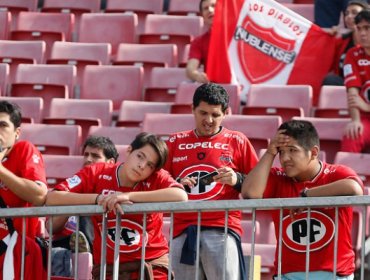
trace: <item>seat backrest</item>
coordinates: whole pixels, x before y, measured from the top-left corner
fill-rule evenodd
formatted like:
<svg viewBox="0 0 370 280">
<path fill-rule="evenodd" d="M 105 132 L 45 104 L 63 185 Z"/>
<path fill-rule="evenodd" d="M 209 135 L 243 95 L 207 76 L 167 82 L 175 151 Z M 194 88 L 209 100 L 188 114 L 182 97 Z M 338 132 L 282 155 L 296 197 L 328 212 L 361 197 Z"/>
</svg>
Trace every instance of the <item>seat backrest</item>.
<svg viewBox="0 0 370 280">
<path fill-rule="evenodd" d="M 39 149 L 41 153 L 46 154 L 57 154 L 74 155 L 79 154 L 79 151 L 81 143 L 81 127 L 77 125 L 59 125 L 37 124 L 28 124 L 26 123 L 21 125 L 21 130 L 20 139 L 28 140 L 32 143 Z"/>
<path fill-rule="evenodd" d="M 0 43 L 0 55 L 4 63 L 4 58 L 9 60 L 11 58 L 24 58 L 35 61 L 33 63 L 43 63 L 46 46 L 45 42 L 39 41 L 22 41 L 2 40 Z"/>
<path fill-rule="evenodd" d="M 43 156 L 45 168 L 47 181 L 49 187 L 51 188 L 62 181 L 72 176 L 83 167 L 83 155 L 51 155 L 47 154 Z"/>
<path fill-rule="evenodd" d="M 276 107 L 297 108 L 301 107 L 303 109 L 305 116 L 310 116 L 312 105 L 312 87 L 308 85 L 267 85 L 257 84 L 251 86 L 248 94 L 246 107 Z"/>
<path fill-rule="evenodd" d="M 136 135 L 142 132 L 142 128 L 138 127 L 123 127 L 101 126 L 91 126 L 89 130 L 88 135 L 93 135 L 109 137 L 115 144 L 116 145 L 130 145 L 136 136 Z"/>
<path fill-rule="evenodd" d="M 109 99 L 104 100 L 104 99 L 97 100 L 95 99 L 68 99 L 54 98 L 51 103 L 50 108 L 50 113 L 49 117 L 52 118 L 80 119 L 100 119 L 102 124 L 102 125 L 109 126 L 111 123 L 112 114 L 113 110 L 113 102 Z"/>
<path fill-rule="evenodd" d="M 132 123 L 139 125 L 144 119 L 146 113 L 170 113 L 172 104 L 167 102 L 157 102 L 137 101 L 126 100 L 122 101 L 118 116 L 117 125 L 126 126 L 125 124 Z"/>
<path fill-rule="evenodd" d="M 108 43 L 89 43 L 69 42 L 65 42 L 59 41 L 54 43 L 52 49 L 50 59 L 63 60 L 68 60 L 68 64 L 77 64 L 78 66 L 78 61 L 87 61 L 96 62 L 104 65 L 109 64 L 110 60 L 111 50 L 111 45 Z"/>
<path fill-rule="evenodd" d="M 115 62 L 151 62 L 156 62 L 161 63 L 168 67 L 176 67 L 178 63 L 177 52 L 177 46 L 174 44 L 129 44 L 123 43 L 119 45 L 119 46 Z"/>
<path fill-rule="evenodd" d="M 77 0 L 79 1 L 73 0 L 43 0 L 43 9 L 60 8 L 62 12 L 66 13 L 70 10 L 79 10 L 85 12 L 100 12 L 101 0 Z"/>
<path fill-rule="evenodd" d="M 11 27 L 11 13 L 7 11 L 0 10 L 0 40 L 7 40 L 8 38 L 8 34 Z"/>
<path fill-rule="evenodd" d="M 152 34 L 175 35 L 190 35 L 192 38 L 198 36 L 202 33 L 204 23 L 203 22 L 203 18 L 199 16 L 183 16 L 169 15 L 149 14 L 146 19 L 145 26 L 145 34 Z"/>
<path fill-rule="evenodd" d="M 184 68 L 174 67 L 154 67 L 152 70 L 149 86 L 151 88 L 162 88 L 173 89 L 175 93 L 177 89 L 177 88 L 180 84 L 180 83 L 188 80 L 187 76 L 186 75 L 186 71 Z"/>
<path fill-rule="evenodd" d="M 102 13 L 86 13 L 82 15 L 80 25 L 78 42 L 95 43 L 110 43 L 112 47 L 112 53 L 113 57 L 117 53 L 118 47 L 120 43 L 135 43 L 136 36 L 135 31 L 138 20 L 136 14 L 126 14 L 114 13 L 110 14 Z"/>
<path fill-rule="evenodd" d="M 7 100 L 7 101 L 15 103 L 20 106 L 22 114 L 22 123 L 27 122 L 29 122 L 40 123 L 43 113 L 44 103 L 42 98 L 40 97 L 17 97 L 1 96 L 0 100 Z"/>
<path fill-rule="evenodd" d="M 125 12 L 123 11 L 139 12 L 137 11 L 150 13 L 161 14 L 163 11 L 163 5 L 164 1 L 162 0 L 134 0 L 136 1 L 128 0 L 107 0 L 106 3 L 106 11 L 112 12 L 114 11 Z"/>
<path fill-rule="evenodd" d="M 174 114 L 152 113 L 146 113 L 144 119 L 142 129 L 144 131 L 155 134 L 159 136 L 163 136 L 164 139 L 167 139 L 168 135 L 177 132 L 181 131 L 190 130 L 194 128 L 194 116 L 191 114 Z M 165 125 L 169 123 L 171 125 Z"/>
<path fill-rule="evenodd" d="M 20 12 L 18 18 L 16 29 L 15 31 L 31 31 L 50 32 L 63 33 L 65 40 L 72 40 L 72 33 L 74 25 L 74 15 L 66 13 L 50 13 L 28 12 Z"/>
<path fill-rule="evenodd" d="M 325 85 L 321 87 L 321 88 L 318 105 L 318 108 L 320 108 L 343 109 L 348 107 L 347 100 L 347 96 L 346 87 L 344 86 L 333 86 Z"/>
<path fill-rule="evenodd" d="M 199 7 L 199 1 L 197 0 L 189 0 L 185 1 L 181 0 L 171 0 L 169 4 L 168 11 L 167 13 L 170 15 L 188 15 L 186 16 L 198 15 L 200 14 Z"/>
<path fill-rule="evenodd" d="M 113 102 L 113 110 L 118 111 L 123 100 L 142 100 L 142 91 L 143 71 L 142 67 L 130 66 L 113 66 L 105 65 L 101 66 L 87 65 L 84 72 L 80 98 L 83 99 L 107 99 L 108 96 Z"/>
<path fill-rule="evenodd" d="M 37 10 L 37 6 L 38 0 L 0 0 L 0 8 L 8 8 L 8 10 L 15 9 L 26 11 L 35 11 Z"/>
<path fill-rule="evenodd" d="M 178 85 L 175 98 L 175 104 L 192 104 L 192 101 L 195 90 L 202 84 L 198 83 L 195 83 L 183 82 Z M 229 98 L 229 105 L 233 114 L 239 114 L 240 110 L 240 89 L 238 85 L 228 84 L 219 84 L 228 92 Z"/>
<path fill-rule="evenodd" d="M 370 168 L 369 170 L 370 162 L 370 154 L 360 153 L 354 153 L 337 151 L 334 161 L 335 164 L 339 164 L 347 166 L 351 168 L 360 176 L 363 181 L 365 185 L 370 186 Z"/>
<path fill-rule="evenodd" d="M 115 145 L 116 148 L 119 154 L 118 160 L 116 161 L 121 162 L 125 162 L 127 157 L 127 148 L 130 146 L 128 145 Z"/>
<path fill-rule="evenodd" d="M 36 65 L 28 64 L 20 64 L 18 67 L 15 79 L 15 83 L 22 83 L 40 85 L 44 84 L 63 85 L 67 85 L 69 94 L 71 97 L 73 92 L 76 76 L 76 67 L 72 65 L 49 65 L 41 64 Z"/>
<path fill-rule="evenodd" d="M 0 95 L 5 96 L 7 92 L 7 88 L 9 77 L 9 71 L 10 73 L 9 65 L 5 63 L 0 63 Z"/>
</svg>

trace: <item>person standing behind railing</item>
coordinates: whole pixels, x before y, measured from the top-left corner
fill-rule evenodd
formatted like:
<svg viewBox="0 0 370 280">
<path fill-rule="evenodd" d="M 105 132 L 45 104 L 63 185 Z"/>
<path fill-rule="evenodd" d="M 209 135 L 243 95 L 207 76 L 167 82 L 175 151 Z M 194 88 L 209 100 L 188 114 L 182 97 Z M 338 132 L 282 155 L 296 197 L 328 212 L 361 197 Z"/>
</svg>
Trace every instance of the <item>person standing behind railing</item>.
<svg viewBox="0 0 370 280">
<path fill-rule="evenodd" d="M 185 188 L 188 193 L 189 200 L 218 200 L 239 199 L 241 184 L 245 175 L 254 167 L 258 160 L 254 149 L 250 142 L 245 135 L 237 131 L 232 131 L 222 126 L 229 104 L 229 95 L 222 86 L 212 83 L 208 83 L 197 87 L 193 97 L 193 112 L 195 124 L 195 129 L 176 133 L 170 136 L 167 142 L 169 149 L 169 156 L 165 167 Z M 205 212 L 201 214 L 200 250 L 199 254 L 200 260 L 199 267 L 200 275 L 199 279 L 223 279 L 224 269 L 227 280 L 242 279 L 246 276 L 240 238 L 242 232 L 241 223 L 241 211 L 228 211 L 228 232 L 225 243 L 225 211 L 218 212 Z M 181 280 L 195 280 L 196 264 L 195 266 L 196 251 L 197 223 L 198 217 L 197 213 L 179 213 L 174 215 L 174 239 L 171 247 L 173 264 L 175 275 L 180 275 Z M 226 246 L 226 264 L 224 260 L 224 246 Z M 216 171 L 218 175 L 211 175 Z"/>
<path fill-rule="evenodd" d="M 277 133 L 268 146 L 267 150 L 257 165 L 248 175 L 243 182 L 242 189 L 243 198 L 280 198 L 363 195 L 363 183 L 353 170 L 345 166 L 327 164 L 319 160 L 319 138 L 315 128 L 309 121 L 301 121 L 293 120 L 284 123 L 280 126 Z M 347 280 L 352 280 L 355 267 L 351 236 L 352 218 L 352 207 L 341 207 L 337 210 L 339 214 L 338 223 L 338 244 L 334 244 L 335 206 L 326 208 L 314 208 L 310 213 L 304 209 L 284 210 L 282 224 L 282 243 L 281 266 L 282 280 L 291 279 L 301 280 L 305 279 L 306 263 L 306 241 L 310 236 L 310 258 L 309 279 L 333 280 L 334 246 L 337 246 L 337 256 L 336 279 Z M 273 210 L 273 217 L 277 241 L 279 236 L 279 210 Z M 276 155 L 278 154 L 282 168 L 271 168 Z M 275 269 L 277 274 L 278 262 L 278 247 L 275 256 Z M 307 229 L 307 216 L 311 214 L 310 229 Z"/>
<path fill-rule="evenodd" d="M 87 166 L 75 175 L 55 187 L 55 191 L 49 192 L 46 201 L 46 205 L 67 205 L 98 204 L 108 211 L 107 234 L 106 258 L 108 279 L 113 274 L 115 227 L 116 212 L 123 214 L 120 204 L 125 203 L 186 201 L 187 197 L 183 187 L 172 178 L 165 170 L 161 169 L 166 160 L 168 152 L 166 144 L 156 136 L 143 132 L 138 135 L 128 148 L 127 162 L 114 164 L 99 163 Z M 140 270 L 141 250 L 145 245 L 145 255 L 146 267 L 152 266 L 154 279 L 166 280 L 168 276 L 168 247 L 167 242 L 162 232 L 163 217 L 162 213 L 147 213 L 147 221 L 146 232 L 143 232 L 143 214 L 133 214 L 123 215 L 121 222 L 121 236 L 120 241 L 120 256 L 119 279 L 131 279 L 131 274 L 136 274 Z M 102 215 L 92 217 L 94 228 L 94 245 L 93 257 L 94 261 L 93 278 L 98 280 L 100 276 L 101 249 L 102 235 L 101 229 L 102 225 Z M 145 271 L 150 273 L 150 268 Z"/>
</svg>

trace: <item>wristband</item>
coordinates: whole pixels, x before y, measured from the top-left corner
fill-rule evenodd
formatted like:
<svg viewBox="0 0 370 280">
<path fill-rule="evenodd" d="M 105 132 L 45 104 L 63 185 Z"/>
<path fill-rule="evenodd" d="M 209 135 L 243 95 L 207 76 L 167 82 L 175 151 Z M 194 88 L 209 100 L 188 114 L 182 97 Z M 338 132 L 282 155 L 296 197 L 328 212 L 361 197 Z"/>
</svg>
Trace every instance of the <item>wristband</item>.
<svg viewBox="0 0 370 280">
<path fill-rule="evenodd" d="M 99 198 L 101 194 L 98 194 L 95 199 L 95 205 L 99 204 L 98 203 L 98 198 Z"/>
<path fill-rule="evenodd" d="M 300 196 L 303 197 L 307 197 L 307 194 L 308 188 L 305 188 L 301 191 Z"/>
<path fill-rule="evenodd" d="M 242 183 L 243 183 L 245 176 L 244 174 L 237 172 L 235 172 L 237 177 L 237 181 L 235 185 L 232 187 L 235 189 L 239 192 L 241 192 Z"/>
</svg>

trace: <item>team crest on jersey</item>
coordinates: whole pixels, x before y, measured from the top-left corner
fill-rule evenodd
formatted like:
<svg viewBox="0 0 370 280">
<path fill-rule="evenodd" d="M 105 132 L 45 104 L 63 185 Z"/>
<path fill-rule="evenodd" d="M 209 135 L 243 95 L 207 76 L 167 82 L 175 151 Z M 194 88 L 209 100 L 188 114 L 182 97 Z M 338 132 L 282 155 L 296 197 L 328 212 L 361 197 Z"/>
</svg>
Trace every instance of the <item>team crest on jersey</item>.
<svg viewBox="0 0 370 280">
<path fill-rule="evenodd" d="M 335 227 L 334 223 L 330 217 L 320 212 L 316 211 L 311 211 L 310 228 L 308 228 L 307 217 L 309 212 L 305 211 L 300 214 L 296 216 L 294 220 L 291 219 L 290 216 L 286 216 L 283 220 L 283 228 L 282 239 L 285 245 L 292 250 L 299 252 L 306 252 L 307 246 L 306 248 L 308 237 L 310 234 L 310 251 L 314 251 L 319 250 L 324 247 L 333 239 L 334 235 Z"/>
<path fill-rule="evenodd" d="M 121 222 L 121 229 L 120 236 L 119 249 L 120 253 L 129 253 L 134 252 L 140 250 L 144 246 L 146 246 L 148 238 L 148 234 L 143 232 L 143 227 L 139 224 L 129 220 L 123 219 Z M 109 220 L 107 223 L 107 244 L 113 251 L 115 246 L 116 228 L 116 220 Z M 101 224 L 99 224 L 100 232 L 102 229 Z"/>
<path fill-rule="evenodd" d="M 187 190 L 189 200 L 207 200 L 211 199 L 220 193 L 224 189 L 224 184 L 213 182 L 205 186 L 199 179 L 199 178 L 212 172 L 216 170 L 216 168 L 212 166 L 206 165 L 195 165 L 197 166 L 192 166 L 182 171 L 182 173 L 177 176 L 181 178 L 188 177 L 196 177 L 197 183 L 193 188 L 185 187 L 186 192 Z"/>
<path fill-rule="evenodd" d="M 69 187 L 72 188 L 73 188 L 80 184 L 81 182 L 81 180 L 79 176 L 75 175 L 73 177 L 66 179 L 67 182 Z"/>
<path fill-rule="evenodd" d="M 294 52 L 295 40 L 284 38 L 275 32 L 273 28 L 265 28 L 257 24 L 248 16 L 246 16 L 241 26 L 237 26 L 234 34 L 234 38 L 237 42 L 237 51 L 241 67 L 245 75 L 251 83 L 261 83 L 270 79 L 276 75 L 288 64 L 292 63 L 296 57 L 296 53 Z M 263 55 L 263 63 L 260 63 Z"/>
</svg>

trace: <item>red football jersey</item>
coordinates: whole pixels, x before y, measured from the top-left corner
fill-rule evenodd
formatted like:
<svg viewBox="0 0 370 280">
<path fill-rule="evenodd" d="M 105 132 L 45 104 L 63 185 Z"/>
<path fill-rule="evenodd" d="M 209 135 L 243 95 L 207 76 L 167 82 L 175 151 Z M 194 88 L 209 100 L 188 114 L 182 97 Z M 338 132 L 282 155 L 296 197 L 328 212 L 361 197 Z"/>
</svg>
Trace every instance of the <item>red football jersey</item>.
<svg viewBox="0 0 370 280">
<path fill-rule="evenodd" d="M 194 39 L 191 43 L 189 53 L 189 59 L 196 59 L 200 61 L 200 64 L 203 64 L 204 68 L 204 71 L 206 71 L 208 54 L 210 38 L 211 31 L 210 30 L 195 38 Z"/>
<path fill-rule="evenodd" d="M 258 161 L 254 148 L 243 133 L 222 128 L 220 132 L 212 136 L 202 137 L 197 136 L 194 131 L 188 131 L 176 133 L 170 137 L 167 143 L 170 153 L 165 168 L 176 178 L 191 177 L 193 176 L 198 178 L 212 172 L 221 167 L 231 167 L 234 171 L 246 174 L 255 166 Z M 185 188 L 188 193 L 189 200 L 222 200 L 239 199 L 239 192 L 229 185 L 213 182 L 206 185 L 198 180 L 197 185 L 190 189 Z M 174 215 L 174 236 L 181 234 L 188 226 L 197 224 L 197 213 L 182 213 Z M 225 212 L 203 212 L 201 215 L 201 222 L 202 226 L 224 227 L 225 223 Z M 241 216 L 241 211 L 229 211 L 228 226 L 236 232 L 241 235 L 242 231 L 240 222 Z"/>
<path fill-rule="evenodd" d="M 56 186 L 55 189 L 80 193 L 87 193 L 108 194 L 114 192 L 150 191 L 172 187 L 176 187 L 183 188 L 173 179 L 168 172 L 162 169 L 153 173 L 148 179 L 137 184 L 134 188 L 121 186 L 118 176 L 119 168 L 122 163 L 113 164 L 98 163 L 93 165 L 87 166 L 81 170 L 75 175 Z M 159 257 L 169 252 L 167 242 L 162 232 L 163 218 L 163 213 L 148 213 L 146 218 L 147 226 L 145 233 L 143 227 L 143 214 L 123 214 L 121 221 L 120 262 L 136 261 L 141 259 L 141 248 L 145 245 L 145 259 L 151 259 Z M 106 260 L 107 264 L 113 264 L 114 258 L 115 224 L 116 217 L 112 212 L 108 213 L 106 248 L 107 252 Z M 95 264 L 100 264 L 102 231 L 102 215 L 92 216 L 95 237 L 93 242 L 94 250 L 93 255 Z"/>
<path fill-rule="evenodd" d="M 356 87 L 360 89 L 360 94 L 363 99 L 368 103 L 370 102 L 370 56 L 366 54 L 364 49 L 359 46 L 353 48 L 348 51 L 346 56 L 343 70 L 345 79 L 345 86 L 348 88 L 352 87 Z M 361 112 L 361 114 L 368 114 L 370 113 Z"/>
<path fill-rule="evenodd" d="M 14 145 L 11 151 L 3 160 L 2 164 L 5 167 L 17 176 L 36 182 L 41 182 L 47 185 L 43 159 L 40 153 L 34 145 L 27 141 L 17 141 Z M 8 207 L 29 207 L 33 205 L 23 200 L 16 195 L 1 182 L 0 183 L 0 195 Z M 34 218 L 26 218 L 26 225 L 27 227 L 26 232 L 29 237 L 34 238 L 38 230 L 38 217 Z M 4 219 L 0 219 L 0 237 L 1 239 L 8 234 L 7 227 Z M 13 221 L 15 229 L 21 234 L 22 232 L 22 218 L 14 218 Z"/>
<path fill-rule="evenodd" d="M 363 183 L 353 170 L 344 166 L 322 163 L 322 168 L 318 175 L 311 181 L 297 182 L 287 176 L 281 168 L 272 168 L 264 194 L 264 198 L 278 198 L 299 197 L 301 192 L 305 188 L 310 188 L 326 184 L 347 178 L 354 179 L 363 187 Z M 335 207 L 328 207 L 326 208 L 315 208 L 311 209 L 310 236 L 310 271 L 333 271 L 335 219 Z M 281 266 L 283 274 L 291 272 L 300 272 L 305 271 L 306 245 L 308 236 L 307 219 L 307 211 L 305 211 L 292 220 L 289 214 L 289 210 L 284 210 L 283 216 L 282 233 L 282 259 Z M 355 268 L 354 259 L 354 253 L 352 247 L 351 231 L 353 214 L 352 207 L 340 207 L 338 213 L 338 234 L 337 273 L 340 275 L 349 275 L 353 273 Z M 272 210 L 275 227 L 275 233 L 278 240 L 279 235 L 279 210 Z M 277 270 L 278 251 L 277 247 L 275 257 L 275 266 Z"/>
</svg>

